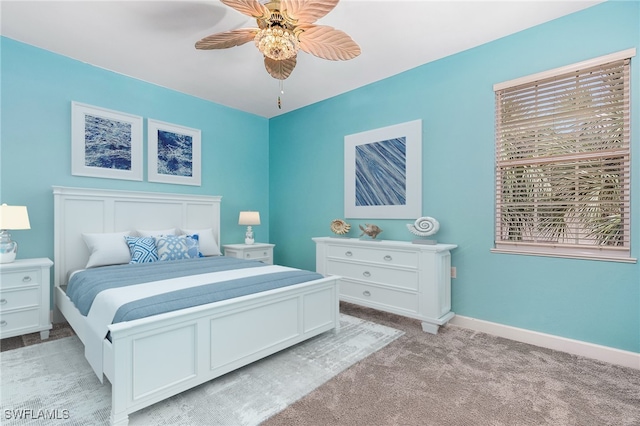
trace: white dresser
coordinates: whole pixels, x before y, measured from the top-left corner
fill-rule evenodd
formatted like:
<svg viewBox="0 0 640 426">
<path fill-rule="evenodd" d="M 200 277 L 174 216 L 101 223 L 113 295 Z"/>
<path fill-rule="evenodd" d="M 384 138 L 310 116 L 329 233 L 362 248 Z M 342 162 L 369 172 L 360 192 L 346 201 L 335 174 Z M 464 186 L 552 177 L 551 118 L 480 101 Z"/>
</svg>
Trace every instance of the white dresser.
<svg viewBox="0 0 640 426">
<path fill-rule="evenodd" d="M 340 300 L 422 320 L 422 330 L 436 334 L 439 327 L 451 319 L 455 314 L 451 311 L 451 250 L 458 246 L 450 244 L 425 245 L 399 241 L 381 240 L 364 240 L 353 238 L 320 237 L 312 239 L 316 242 L 316 271 L 324 275 L 338 275 L 342 277 L 340 284 Z"/>
<path fill-rule="evenodd" d="M 54 262 L 47 258 L 39 258 L 37 259 L 20 259 L 10 263 L 0 264 L 0 338 L 4 338 L 36 332 L 40 332 L 40 337 L 46 340 L 49 336 L 49 331 L 52 327 L 50 319 L 50 269 Z"/>
</svg>

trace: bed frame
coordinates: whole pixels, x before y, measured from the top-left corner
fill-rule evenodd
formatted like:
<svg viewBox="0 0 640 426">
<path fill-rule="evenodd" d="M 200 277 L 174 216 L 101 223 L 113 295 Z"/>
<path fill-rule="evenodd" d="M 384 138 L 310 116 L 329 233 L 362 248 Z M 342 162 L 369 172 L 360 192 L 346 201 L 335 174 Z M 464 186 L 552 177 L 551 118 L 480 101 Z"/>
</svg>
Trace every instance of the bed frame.
<svg viewBox="0 0 640 426">
<path fill-rule="evenodd" d="M 103 340 L 104 374 L 112 384 L 111 425 L 127 425 L 129 414 L 324 332 L 339 329 L 339 301 L 338 278 L 331 277 L 292 286 L 109 326 L 111 340 Z M 55 220 L 54 243 L 54 297 L 56 307 L 85 344 L 88 330 L 83 318 L 63 290 L 71 271 L 82 269 L 90 256 L 81 233 L 114 232 L 141 229 L 185 228 L 190 229 L 212 228 L 220 244 L 220 196 L 208 196 L 53 187 Z"/>
</svg>

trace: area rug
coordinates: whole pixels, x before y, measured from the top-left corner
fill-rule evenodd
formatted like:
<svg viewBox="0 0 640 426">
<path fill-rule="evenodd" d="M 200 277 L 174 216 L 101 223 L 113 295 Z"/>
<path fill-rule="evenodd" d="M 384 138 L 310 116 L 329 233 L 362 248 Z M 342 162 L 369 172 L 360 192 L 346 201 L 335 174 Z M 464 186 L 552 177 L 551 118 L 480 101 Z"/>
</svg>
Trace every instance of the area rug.
<svg viewBox="0 0 640 426">
<path fill-rule="evenodd" d="M 342 371 L 392 342 L 405 333 L 392 328 L 342 314 L 340 318 L 341 328 L 339 333 L 328 332 L 223 376 L 130 415 L 130 425 L 256 425 L 293 403 Z M 3 425 L 57 424 L 80 425 L 108 425 L 111 405 L 111 388 L 109 383 L 100 384 L 83 355 L 83 346 L 76 336 L 0 353 L 0 406 Z"/>
</svg>

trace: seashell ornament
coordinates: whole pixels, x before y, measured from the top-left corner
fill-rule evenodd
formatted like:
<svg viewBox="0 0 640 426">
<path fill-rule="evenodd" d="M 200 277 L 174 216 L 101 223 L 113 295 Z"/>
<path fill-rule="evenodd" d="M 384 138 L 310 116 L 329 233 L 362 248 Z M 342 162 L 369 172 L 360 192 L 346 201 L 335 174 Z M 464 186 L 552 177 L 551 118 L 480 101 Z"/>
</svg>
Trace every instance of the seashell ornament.
<svg viewBox="0 0 640 426">
<path fill-rule="evenodd" d="M 432 235 L 438 232 L 440 226 L 438 221 L 434 218 L 430 217 L 420 217 L 412 224 L 408 224 L 406 225 L 409 231 L 413 234 L 417 236 L 424 237 Z"/>
<path fill-rule="evenodd" d="M 345 222 L 344 220 L 340 219 L 336 219 L 331 222 L 330 228 L 332 232 L 338 235 L 343 235 L 349 232 L 351 225 Z"/>
</svg>

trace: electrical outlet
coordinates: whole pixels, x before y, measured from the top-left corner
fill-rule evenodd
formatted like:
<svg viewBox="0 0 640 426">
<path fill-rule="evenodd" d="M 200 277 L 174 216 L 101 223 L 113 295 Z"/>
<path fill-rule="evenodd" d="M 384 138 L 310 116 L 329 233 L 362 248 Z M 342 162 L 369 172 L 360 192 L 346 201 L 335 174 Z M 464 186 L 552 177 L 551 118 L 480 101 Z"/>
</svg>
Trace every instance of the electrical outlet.
<svg viewBox="0 0 640 426">
<path fill-rule="evenodd" d="M 451 267 L 451 279 L 456 278 L 457 274 L 457 272 L 456 267 Z"/>
</svg>

